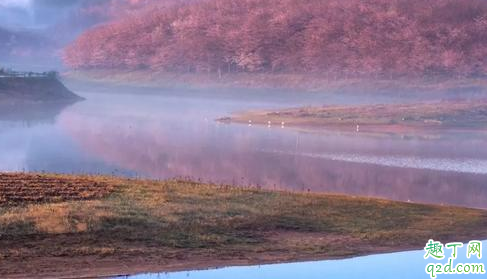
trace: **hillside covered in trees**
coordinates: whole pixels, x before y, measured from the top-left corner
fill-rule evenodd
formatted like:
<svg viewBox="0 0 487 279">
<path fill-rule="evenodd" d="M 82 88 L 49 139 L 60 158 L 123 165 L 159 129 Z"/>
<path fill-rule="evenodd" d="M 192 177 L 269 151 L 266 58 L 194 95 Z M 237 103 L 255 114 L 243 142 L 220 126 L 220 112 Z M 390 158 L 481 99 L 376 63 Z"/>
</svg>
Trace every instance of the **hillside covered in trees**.
<svg viewBox="0 0 487 279">
<path fill-rule="evenodd" d="M 322 75 L 341 75 L 362 77 L 393 76 L 451 75 L 460 76 L 484 76 L 487 72 L 487 1 L 479 0 L 239 0 L 205 0 L 167 7 L 155 7 L 149 11 L 121 19 L 89 30 L 83 34 L 65 50 L 64 59 L 66 64 L 74 69 L 147 70 L 162 72 L 199 73 L 233 73 L 237 72 L 282 73 L 310 73 Z"/>
</svg>

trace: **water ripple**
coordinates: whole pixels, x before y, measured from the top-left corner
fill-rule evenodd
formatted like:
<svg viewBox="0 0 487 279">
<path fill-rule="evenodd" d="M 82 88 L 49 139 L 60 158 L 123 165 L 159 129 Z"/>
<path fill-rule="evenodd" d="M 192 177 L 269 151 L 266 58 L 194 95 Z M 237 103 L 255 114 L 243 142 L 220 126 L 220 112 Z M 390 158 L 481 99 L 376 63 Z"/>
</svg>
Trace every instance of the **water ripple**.
<svg viewBox="0 0 487 279">
<path fill-rule="evenodd" d="M 261 150 L 264 152 L 276 153 L 297 156 L 301 156 L 325 159 L 335 161 L 349 162 L 353 163 L 372 164 L 382 166 L 405 168 L 421 169 L 452 172 L 476 174 L 487 174 L 487 160 L 482 159 L 464 158 L 428 158 L 412 156 L 392 155 L 369 155 L 349 153 L 303 153 L 269 150 Z"/>
</svg>

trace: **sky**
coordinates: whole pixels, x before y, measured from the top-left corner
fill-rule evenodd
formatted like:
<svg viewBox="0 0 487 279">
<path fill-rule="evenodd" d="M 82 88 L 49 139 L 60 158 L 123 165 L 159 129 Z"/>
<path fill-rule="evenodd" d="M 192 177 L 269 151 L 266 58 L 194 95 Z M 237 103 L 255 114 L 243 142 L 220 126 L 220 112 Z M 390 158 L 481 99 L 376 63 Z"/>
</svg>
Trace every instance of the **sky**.
<svg viewBox="0 0 487 279">
<path fill-rule="evenodd" d="M 19 7 L 26 7 L 30 5 L 31 1 L 32 0 L 0 0 L 0 5 L 2 6 Z"/>
<path fill-rule="evenodd" d="M 61 19 L 66 17 L 77 7 L 84 2 L 90 2 L 90 0 L 0 0 L 0 26 L 11 28 L 45 28 L 57 22 Z M 91 0 L 93 3 L 101 1 L 99 0 Z"/>
</svg>

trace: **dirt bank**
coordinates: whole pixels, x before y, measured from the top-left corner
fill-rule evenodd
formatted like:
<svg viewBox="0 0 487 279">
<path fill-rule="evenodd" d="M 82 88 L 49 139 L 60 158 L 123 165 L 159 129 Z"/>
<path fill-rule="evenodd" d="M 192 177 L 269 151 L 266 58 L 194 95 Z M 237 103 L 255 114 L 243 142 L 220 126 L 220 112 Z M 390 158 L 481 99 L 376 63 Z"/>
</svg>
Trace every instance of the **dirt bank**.
<svg viewBox="0 0 487 279">
<path fill-rule="evenodd" d="M 54 77 L 0 77 L 0 105 L 10 104 L 29 103 L 61 102 L 73 102 L 83 99 L 78 96 L 65 87 L 61 81 Z"/>
</svg>

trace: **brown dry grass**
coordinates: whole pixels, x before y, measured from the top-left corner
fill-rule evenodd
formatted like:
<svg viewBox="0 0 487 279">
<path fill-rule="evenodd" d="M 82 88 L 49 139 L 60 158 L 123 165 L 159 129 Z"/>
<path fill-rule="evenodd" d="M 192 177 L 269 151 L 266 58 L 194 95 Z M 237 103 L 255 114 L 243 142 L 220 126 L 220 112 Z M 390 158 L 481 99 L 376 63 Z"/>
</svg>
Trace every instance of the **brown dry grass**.
<svg viewBox="0 0 487 279">
<path fill-rule="evenodd" d="M 85 177 L 73 177 L 50 175 L 9 174 L 0 174 L 0 206 L 47 202 L 56 202 L 74 200 L 81 200 L 98 199 L 107 195 L 113 190 L 113 186 L 107 183 L 98 181 Z"/>
<path fill-rule="evenodd" d="M 0 206 L 0 276 L 5 277 L 53 276 L 76 275 L 111 275 L 120 272 L 187 269 L 225 264 L 241 264 L 316 259 L 339 258 L 381 252 L 422 248 L 429 238 L 445 241 L 464 241 L 487 237 L 487 212 L 481 210 L 413 204 L 372 199 L 316 194 L 278 192 L 204 184 L 182 181 L 140 181 L 101 177 L 79 177 L 17 174 L 19 181 L 56 178 L 59 188 L 74 181 L 90 181 L 106 185 L 111 191 L 107 196 L 89 200 L 70 200 L 36 203 L 4 204 Z M 19 183 L 26 192 L 32 184 Z M 16 174 L 12 174 L 9 181 L 14 184 Z"/>
</svg>

